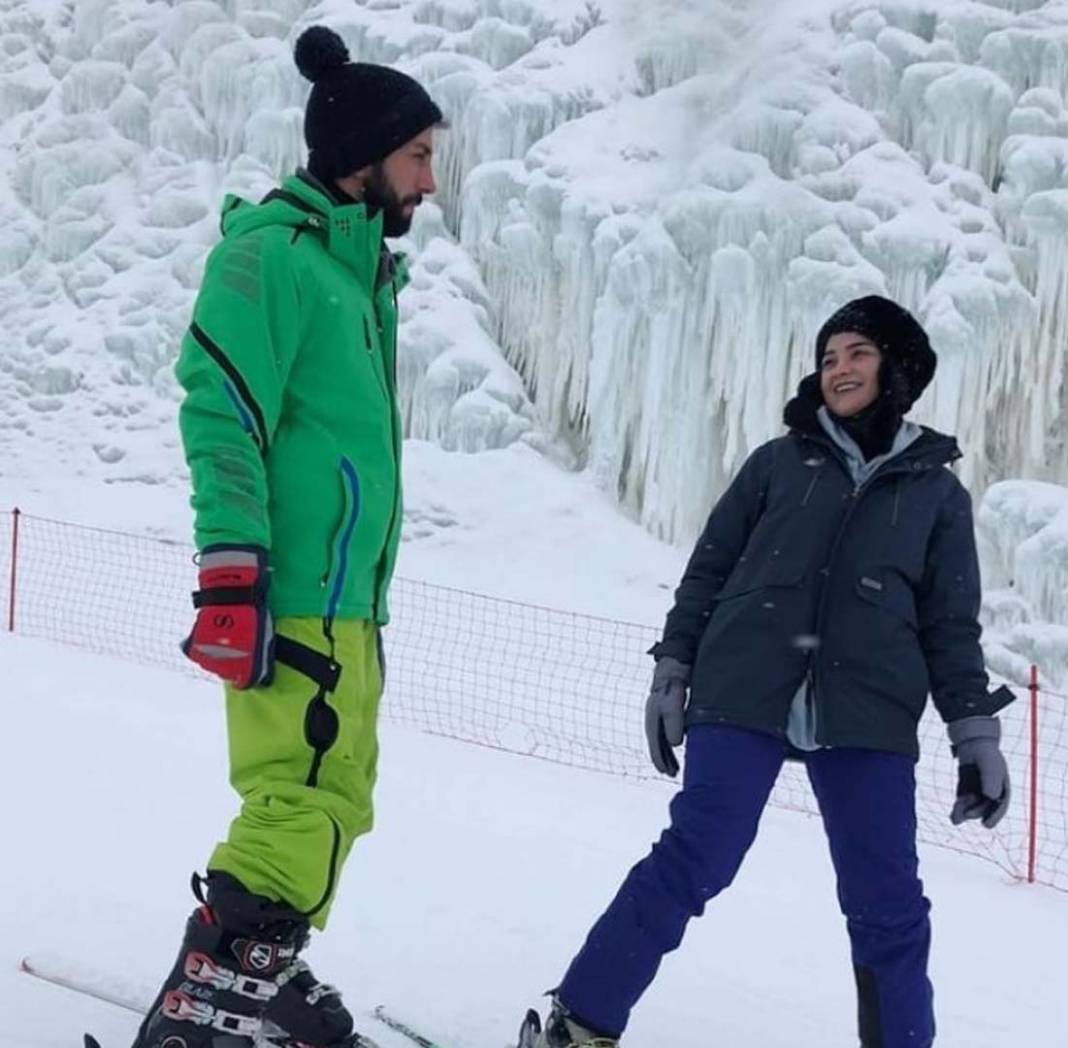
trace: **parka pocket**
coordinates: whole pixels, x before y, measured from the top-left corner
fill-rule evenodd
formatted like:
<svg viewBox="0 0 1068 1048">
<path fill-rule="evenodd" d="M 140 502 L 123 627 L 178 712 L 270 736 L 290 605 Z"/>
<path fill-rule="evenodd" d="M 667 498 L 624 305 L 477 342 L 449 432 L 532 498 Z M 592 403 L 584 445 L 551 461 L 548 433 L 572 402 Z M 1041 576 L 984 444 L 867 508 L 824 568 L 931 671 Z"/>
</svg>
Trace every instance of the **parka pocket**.
<svg viewBox="0 0 1068 1048">
<path fill-rule="evenodd" d="M 881 571 L 862 572 L 858 577 L 854 589 L 856 594 L 867 603 L 876 606 L 908 623 L 914 629 L 918 628 L 918 619 L 915 602 L 915 596 L 910 585 L 893 572 Z"/>
<path fill-rule="evenodd" d="M 795 566 L 781 565 L 775 565 L 749 571 L 735 570 L 715 598 L 719 602 L 729 601 L 767 588 L 797 588 L 801 586 L 805 577 L 804 570 Z"/>
</svg>

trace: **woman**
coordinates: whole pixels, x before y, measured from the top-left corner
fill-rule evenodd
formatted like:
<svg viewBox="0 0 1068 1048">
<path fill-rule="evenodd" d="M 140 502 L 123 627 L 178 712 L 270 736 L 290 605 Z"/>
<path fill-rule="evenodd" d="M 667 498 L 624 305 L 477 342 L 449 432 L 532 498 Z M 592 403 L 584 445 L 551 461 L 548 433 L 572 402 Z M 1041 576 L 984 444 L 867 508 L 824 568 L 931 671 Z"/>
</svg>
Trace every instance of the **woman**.
<svg viewBox="0 0 1068 1048">
<path fill-rule="evenodd" d="M 679 769 L 672 750 L 687 734 L 684 786 L 671 802 L 671 823 L 649 855 L 635 866 L 565 974 L 543 1032 L 536 1012 L 529 1013 L 520 1035 L 520 1048 L 590 1048 L 617 1045 L 632 1008 L 651 982 L 663 955 L 679 946 L 687 921 L 732 880 L 757 832 L 758 821 L 784 759 L 803 759 L 824 821 L 852 947 L 863 1048 L 928 1048 L 934 1040 L 932 989 L 927 977 L 930 908 L 917 873 L 914 764 L 918 754 L 917 727 L 929 691 L 947 727 L 960 772 L 953 823 L 976 817 L 992 828 L 1007 809 L 1009 790 L 996 713 L 1013 698 L 1006 688 L 990 694 L 979 641 L 980 582 L 969 496 L 948 467 L 960 454 L 955 440 L 903 419 L 933 377 L 937 360 L 924 330 L 908 312 L 885 298 L 873 296 L 853 301 L 831 317 L 817 336 L 816 372 L 804 379 L 784 415 L 790 433 L 755 450 L 715 508 L 686 568 L 660 642 L 645 721 L 656 768 L 673 776 Z"/>
</svg>

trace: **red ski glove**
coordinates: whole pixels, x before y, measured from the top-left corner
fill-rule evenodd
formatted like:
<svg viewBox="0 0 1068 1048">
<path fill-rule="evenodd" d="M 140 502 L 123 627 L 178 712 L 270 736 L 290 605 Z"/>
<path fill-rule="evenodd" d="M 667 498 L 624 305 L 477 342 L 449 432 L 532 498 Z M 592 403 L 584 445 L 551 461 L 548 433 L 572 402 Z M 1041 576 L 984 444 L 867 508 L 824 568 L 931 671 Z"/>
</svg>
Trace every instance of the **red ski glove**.
<svg viewBox="0 0 1068 1048">
<path fill-rule="evenodd" d="M 182 644 L 184 655 L 239 690 L 270 683 L 273 676 L 274 638 L 272 622 L 266 603 L 268 581 L 266 552 L 259 546 L 218 546 L 207 547 L 199 556 L 199 589 L 192 595 L 197 617 L 190 635 Z"/>
</svg>

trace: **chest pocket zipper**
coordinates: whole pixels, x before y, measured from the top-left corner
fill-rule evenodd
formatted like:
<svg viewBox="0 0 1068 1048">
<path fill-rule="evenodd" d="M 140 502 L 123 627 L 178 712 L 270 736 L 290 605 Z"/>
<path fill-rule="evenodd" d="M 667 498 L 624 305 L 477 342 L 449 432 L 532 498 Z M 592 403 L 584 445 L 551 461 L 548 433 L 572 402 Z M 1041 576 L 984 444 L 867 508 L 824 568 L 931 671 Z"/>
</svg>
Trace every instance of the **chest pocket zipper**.
<svg viewBox="0 0 1068 1048">
<path fill-rule="evenodd" d="M 366 348 L 376 380 L 384 396 L 389 399 L 388 381 L 385 375 L 385 360 L 382 352 L 376 352 L 376 343 L 372 337 L 370 325 L 367 316 L 363 314 L 362 319 Z M 374 361 L 377 356 L 378 362 Z"/>
<path fill-rule="evenodd" d="M 822 465 L 816 468 L 816 471 L 812 477 L 805 494 L 801 502 L 802 507 L 807 506 L 822 475 Z"/>
</svg>

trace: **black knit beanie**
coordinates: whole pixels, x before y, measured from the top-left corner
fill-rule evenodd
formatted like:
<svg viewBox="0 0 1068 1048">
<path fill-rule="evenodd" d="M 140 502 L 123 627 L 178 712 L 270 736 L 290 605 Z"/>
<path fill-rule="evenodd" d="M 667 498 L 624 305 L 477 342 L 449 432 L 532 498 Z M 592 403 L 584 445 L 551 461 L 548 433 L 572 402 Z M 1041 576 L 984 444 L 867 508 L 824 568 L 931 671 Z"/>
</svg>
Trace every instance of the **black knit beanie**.
<svg viewBox="0 0 1068 1048">
<path fill-rule="evenodd" d="M 816 339 L 816 368 L 819 372 L 829 339 L 837 333 L 856 332 L 871 340 L 880 350 L 888 364 L 884 378 L 891 380 L 884 385 L 890 386 L 898 408 L 903 415 L 919 398 L 934 376 L 937 360 L 925 330 L 907 310 L 890 300 L 880 296 L 873 295 L 851 301 L 834 313 L 821 329 Z"/>
<path fill-rule="evenodd" d="M 407 75 L 389 67 L 366 63 L 353 63 L 341 36 L 326 27 L 314 26 L 302 33 L 295 44 L 294 59 L 301 74 L 313 83 L 305 113 L 304 132 L 309 151 L 308 170 L 323 182 L 343 177 L 383 159 L 428 128 L 444 123 L 443 113 L 420 84 Z"/>
</svg>

